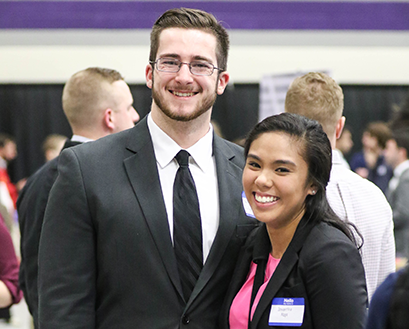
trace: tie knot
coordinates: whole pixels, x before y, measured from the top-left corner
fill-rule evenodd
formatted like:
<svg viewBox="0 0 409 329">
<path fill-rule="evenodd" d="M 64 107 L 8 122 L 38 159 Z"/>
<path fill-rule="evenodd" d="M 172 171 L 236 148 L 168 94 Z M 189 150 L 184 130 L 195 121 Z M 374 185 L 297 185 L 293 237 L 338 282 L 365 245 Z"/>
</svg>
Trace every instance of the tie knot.
<svg viewBox="0 0 409 329">
<path fill-rule="evenodd" d="M 175 157 L 180 167 L 188 167 L 188 163 L 190 154 L 185 150 L 182 150 L 178 152 L 178 153 Z"/>
</svg>

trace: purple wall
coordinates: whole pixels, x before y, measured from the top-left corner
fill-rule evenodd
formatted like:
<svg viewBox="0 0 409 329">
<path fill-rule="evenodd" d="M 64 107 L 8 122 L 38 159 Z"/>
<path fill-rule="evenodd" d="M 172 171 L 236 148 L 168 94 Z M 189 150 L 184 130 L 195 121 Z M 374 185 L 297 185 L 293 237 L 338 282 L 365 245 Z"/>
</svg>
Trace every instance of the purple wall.
<svg viewBox="0 0 409 329">
<path fill-rule="evenodd" d="M 197 2 L 177 1 L 37 1 L 0 1 L 0 29 L 61 29 L 65 28 L 150 29 L 157 18 L 168 9 L 176 7 L 188 7 L 202 9 L 212 13 L 220 20 L 224 21 L 224 26 L 230 29 L 281 29 L 285 30 L 308 29 L 347 30 L 409 30 L 409 2 L 317 2 L 283 1 L 204 1 Z"/>
</svg>

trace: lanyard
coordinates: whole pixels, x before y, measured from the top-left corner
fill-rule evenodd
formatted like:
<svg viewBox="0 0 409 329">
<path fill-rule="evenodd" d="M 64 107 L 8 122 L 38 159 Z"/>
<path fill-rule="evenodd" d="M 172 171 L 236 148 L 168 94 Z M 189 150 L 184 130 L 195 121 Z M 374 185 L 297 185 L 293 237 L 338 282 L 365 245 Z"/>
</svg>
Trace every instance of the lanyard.
<svg viewBox="0 0 409 329">
<path fill-rule="evenodd" d="M 264 282 L 266 266 L 267 266 L 267 261 L 266 259 L 262 259 L 258 261 L 257 266 L 257 267 L 254 279 L 250 303 L 248 321 L 248 328 L 250 328 L 251 320 L 251 312 L 254 301 L 258 291 Z"/>
</svg>

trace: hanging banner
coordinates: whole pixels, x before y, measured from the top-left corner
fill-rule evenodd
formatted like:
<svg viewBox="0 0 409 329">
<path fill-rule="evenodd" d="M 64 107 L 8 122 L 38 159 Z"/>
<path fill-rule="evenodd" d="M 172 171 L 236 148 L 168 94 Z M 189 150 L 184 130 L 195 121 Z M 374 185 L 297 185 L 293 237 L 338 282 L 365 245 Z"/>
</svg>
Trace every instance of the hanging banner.
<svg viewBox="0 0 409 329">
<path fill-rule="evenodd" d="M 269 116 L 278 114 L 284 112 L 285 100 L 286 94 L 289 87 L 291 83 L 295 78 L 306 74 L 312 71 L 307 71 L 303 72 L 299 71 L 298 72 L 282 74 L 272 75 L 266 75 L 261 79 L 259 90 L 260 90 L 259 97 L 259 116 L 258 118 L 259 122 Z M 321 72 L 331 76 L 330 70 L 320 70 L 317 72 Z"/>
</svg>

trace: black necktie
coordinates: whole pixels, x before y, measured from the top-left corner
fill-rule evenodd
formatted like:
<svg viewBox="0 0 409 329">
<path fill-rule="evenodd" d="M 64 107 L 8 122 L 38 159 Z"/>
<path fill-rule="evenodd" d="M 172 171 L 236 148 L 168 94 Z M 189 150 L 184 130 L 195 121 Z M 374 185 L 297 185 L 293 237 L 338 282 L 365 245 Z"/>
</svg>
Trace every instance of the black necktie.
<svg viewBox="0 0 409 329">
<path fill-rule="evenodd" d="M 174 231 L 174 248 L 180 277 L 184 295 L 186 301 L 189 299 L 203 266 L 202 237 L 201 223 L 198 198 L 194 181 L 188 166 L 188 162 L 190 154 L 185 150 L 181 150 L 175 157 L 179 164 L 179 168 L 176 174 L 173 190 L 173 209 Z"/>
</svg>

